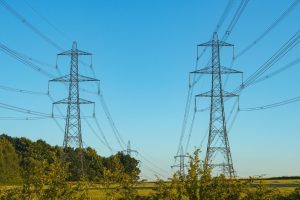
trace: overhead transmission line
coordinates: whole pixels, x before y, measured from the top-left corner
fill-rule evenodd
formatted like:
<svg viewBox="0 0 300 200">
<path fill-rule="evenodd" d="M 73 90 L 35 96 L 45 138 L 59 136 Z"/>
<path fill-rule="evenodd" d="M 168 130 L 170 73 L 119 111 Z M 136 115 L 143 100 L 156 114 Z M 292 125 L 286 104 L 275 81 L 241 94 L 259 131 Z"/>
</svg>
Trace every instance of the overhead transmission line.
<svg viewBox="0 0 300 200">
<path fill-rule="evenodd" d="M 165 179 L 169 178 L 168 177 L 164 175 L 159 172 L 158 172 L 152 168 L 150 167 L 145 163 L 141 161 L 139 162 L 147 169 L 153 173 L 155 173 L 153 174 L 159 178 L 160 177 L 161 177 Z"/>
<path fill-rule="evenodd" d="M 237 53 L 237 55 L 233 57 L 231 64 L 231 66 L 233 65 L 234 61 L 236 61 L 239 57 L 243 55 L 256 45 L 272 31 L 283 19 L 289 15 L 294 8 L 298 5 L 299 1 L 300 0 L 294 0 L 290 6 L 277 18 L 275 20 L 270 26 L 268 26 L 266 30 L 262 33 L 252 42 L 244 48 L 241 52 Z M 228 79 L 230 77 L 226 77 L 226 78 L 225 82 L 224 87 L 227 85 Z"/>
<path fill-rule="evenodd" d="M 9 120 L 17 121 L 28 121 L 37 120 L 50 119 L 47 117 L 0 117 L 0 121 L 1 120 L 11 121 Z"/>
<path fill-rule="evenodd" d="M 115 124 L 115 123 L 111 115 L 102 93 L 101 91 L 100 93 L 100 87 L 99 83 L 95 83 L 95 84 L 97 88 L 97 93 L 89 91 L 84 90 L 82 91 L 97 95 L 104 112 L 106 117 L 108 121 L 112 131 L 118 143 L 122 150 L 125 150 L 126 144 L 119 131 Z M 84 63 L 87 67 L 88 65 L 91 72 L 93 78 L 96 78 L 96 74 L 93 67 L 92 60 L 92 56 L 91 58 L 91 64 L 89 65 L 85 63 L 82 62 L 83 65 Z M 99 123 L 96 117 L 97 116 L 94 116 L 94 120 L 98 129 L 100 132 L 102 131 L 100 127 Z"/>
<path fill-rule="evenodd" d="M 97 128 L 106 144 L 109 146 L 111 152 L 116 152 L 116 150 L 113 150 L 109 144 L 103 131 L 100 125 L 99 121 L 96 117 L 96 116 L 93 117 L 94 123 L 95 123 Z"/>
<path fill-rule="evenodd" d="M 250 0 L 241 0 L 240 4 L 239 4 L 238 8 L 235 13 L 232 19 L 227 28 L 225 33 L 222 38 L 222 41 L 226 41 L 232 32 L 234 28 L 239 20 L 247 5 L 249 1 Z"/>
<path fill-rule="evenodd" d="M 71 38 L 64 32 L 52 23 L 43 15 L 30 4 L 27 0 L 23 0 L 28 7 L 38 16 L 43 20 L 50 26 L 58 33 L 66 39 L 71 41 Z"/>
<path fill-rule="evenodd" d="M 254 46 L 258 43 L 270 33 L 276 26 L 294 10 L 299 3 L 300 1 L 298 0 L 294 0 L 288 8 L 277 18 L 275 20 L 271 25 L 267 27 L 267 29 L 256 38 L 248 45 L 238 53 L 237 54 L 235 57 L 236 60 L 238 58 L 247 52 Z"/>
<path fill-rule="evenodd" d="M 108 121 L 117 140 L 117 141 L 122 149 L 124 150 L 126 145 L 126 144 L 120 134 L 119 131 L 116 126 L 113 120 L 106 104 L 104 98 L 102 94 L 98 95 L 99 99 L 105 114 Z"/>
<path fill-rule="evenodd" d="M 0 50 L 10 56 L 27 66 L 31 68 L 41 74 L 49 78 L 53 78 L 54 76 L 54 75 L 46 71 L 38 66 L 34 64 L 29 60 L 27 59 L 23 56 L 17 52 L 10 48 L 0 42 Z M 1 3 L 1 0 L 0 1 Z"/>
<path fill-rule="evenodd" d="M 41 112 L 28 109 L 20 108 L 22 107 L 13 106 L 8 104 L 2 103 L 0 103 L 0 108 L 6 109 L 9 110 L 18 112 L 28 114 L 37 116 L 41 117 L 50 118 L 54 117 L 57 118 L 64 118 L 64 116 L 57 115 L 53 115 L 48 113 L 45 113 Z"/>
<path fill-rule="evenodd" d="M 53 64 L 50 64 L 46 62 L 40 60 L 29 56 L 24 54 L 25 53 L 21 53 L 14 50 L 14 52 L 25 59 L 29 60 L 30 61 L 38 64 L 48 68 L 54 70 L 56 69 L 57 71 L 57 67 Z"/>
<path fill-rule="evenodd" d="M 21 89 L 11 87 L 2 85 L 0 85 L 0 90 L 6 90 L 4 91 L 14 92 L 26 94 L 36 95 L 45 96 L 47 95 L 47 93 L 34 91 Z"/>
<path fill-rule="evenodd" d="M 113 132 L 115 137 L 116 138 L 118 143 L 122 149 L 125 149 L 126 144 L 119 131 L 115 124 L 107 106 L 104 98 L 102 92 L 97 94 L 99 95 L 98 96 L 103 109 L 110 126 L 111 126 Z M 155 169 L 156 167 L 159 171 L 163 171 L 168 172 L 163 169 L 159 167 L 153 162 L 149 159 L 145 157 L 141 151 L 140 149 L 138 155 L 145 161 L 145 162 L 139 161 L 144 165 L 144 166 L 157 175 L 167 178 L 160 173 L 159 173 L 151 167 L 145 163 L 146 162 L 154 167 Z M 94 119 L 96 124 L 99 129 L 100 127 L 99 123 L 98 121 L 95 115 Z M 95 76 L 95 72 L 94 72 L 93 68 L 89 68 L 93 71 L 93 76 Z"/>
<path fill-rule="evenodd" d="M 268 74 L 263 77 L 259 78 L 251 84 L 255 84 L 266 80 L 273 77 L 274 76 L 275 76 L 289 69 L 299 63 L 300 63 L 300 58 L 298 58 L 294 60 L 286 65 L 285 65 L 277 70 L 275 70 L 275 71 Z"/>
<path fill-rule="evenodd" d="M 268 60 L 246 79 L 244 83 L 238 88 L 235 90 L 233 91 L 239 92 L 243 89 L 255 83 L 259 77 L 260 77 L 275 64 L 281 59 L 295 47 L 300 41 L 300 31 L 298 30 L 294 35 L 277 50 Z"/>
<path fill-rule="evenodd" d="M 21 15 L 14 9 L 4 0 L 0 0 L 0 5 L 6 9 L 14 16 L 18 19 L 25 25 L 35 33 L 47 42 L 52 46 L 57 49 L 61 51 L 65 50 L 64 49 L 52 40 L 47 36 L 44 34 L 32 24 Z"/>
<path fill-rule="evenodd" d="M 102 144 L 106 147 L 107 147 L 110 152 L 113 153 L 113 151 L 111 147 L 107 141 L 105 135 L 104 136 L 103 132 L 100 132 L 102 136 L 102 138 L 98 136 L 100 135 L 97 134 L 97 131 L 95 130 L 87 119 L 84 119 L 85 123 L 87 124 L 91 131 Z"/>
<path fill-rule="evenodd" d="M 281 101 L 274 103 L 266 105 L 254 107 L 248 108 L 241 108 L 240 111 L 254 111 L 268 109 L 282 106 L 293 103 L 300 101 L 300 96 L 298 96 L 293 98 L 292 98 Z"/>
<path fill-rule="evenodd" d="M 48 43 L 55 48 L 60 51 L 64 51 L 64 49 L 59 45 L 52 40 L 45 34 L 43 33 L 27 20 L 14 9 L 4 0 L 0 0 L 0 5 L 1 5 L 5 8 L 13 15 L 23 23 L 35 33 L 43 39 Z M 61 31 L 48 20 L 33 8 L 28 2 L 24 0 L 27 5 L 40 17 L 45 21 L 53 28 L 57 31 L 64 35 Z M 81 63 L 85 65 L 88 65 L 82 61 L 78 61 Z"/>
</svg>

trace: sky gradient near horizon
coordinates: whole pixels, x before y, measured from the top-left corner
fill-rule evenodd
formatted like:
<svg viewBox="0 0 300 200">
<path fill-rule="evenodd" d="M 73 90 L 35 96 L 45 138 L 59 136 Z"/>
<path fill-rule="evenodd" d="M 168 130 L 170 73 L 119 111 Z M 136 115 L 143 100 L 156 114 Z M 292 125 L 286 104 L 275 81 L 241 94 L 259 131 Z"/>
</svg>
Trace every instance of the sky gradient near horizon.
<svg viewBox="0 0 300 200">
<path fill-rule="evenodd" d="M 173 157 L 176 153 L 181 129 L 189 80 L 189 72 L 194 70 L 196 57 L 196 45 L 209 40 L 228 1 L 224 0 L 192 0 L 188 1 L 174 0 L 108 0 L 90 1 L 54 0 L 50 1 L 28 0 L 6 0 L 7 3 L 42 33 L 65 49 L 70 49 L 73 41 L 77 41 L 79 49 L 93 53 L 93 65 L 96 75 L 100 80 L 101 89 L 114 121 L 125 141 L 131 140 L 132 148 L 141 152 L 142 158 L 138 156 L 142 161 L 143 174 L 144 178 L 154 178 L 154 171 L 158 171 L 166 177 L 171 175 L 171 165 L 175 164 Z M 300 101 L 283 107 L 250 112 L 240 112 L 229 134 L 233 163 L 238 175 L 243 177 L 264 174 L 271 176 L 300 175 L 300 132 L 299 125 Z M 54 68 L 56 61 L 56 54 L 60 52 L 0 5 L 0 42 L 18 52 L 52 65 L 47 67 L 41 63 L 36 64 L 49 72 L 59 76 Z M 250 0 L 236 25 L 227 42 L 235 44 L 235 53 L 239 52 L 265 31 L 268 26 L 294 1 Z M 300 6 L 298 5 L 264 38 L 245 54 L 236 60 L 233 67 L 243 71 L 245 79 L 265 62 L 294 34 L 299 30 Z M 245 89 L 240 98 L 240 107 L 244 108 L 264 105 L 299 96 L 300 86 L 300 67 L 299 64 L 267 80 Z M 33 70 L 0 51 L 0 85 L 34 91 L 47 92 L 48 78 Z M 34 140 L 42 139 L 53 145 L 62 145 L 63 133 L 51 119 L 27 121 L 19 120 L 0 120 L 0 132 L 17 137 L 27 137 Z M 46 96 L 23 94 L 0 89 L 0 102 L 20 107 L 47 113 L 51 113 L 51 100 Z M 208 112 L 197 113 L 188 151 L 200 146 L 208 125 Z M 97 96 L 82 92 L 82 97 L 96 102 L 96 115 L 111 146 L 116 150 L 120 149 L 106 119 Z M 82 122 L 82 132 L 85 145 L 92 146 L 102 155 L 110 155 L 109 150 L 102 145 L 86 124 Z M 300 48 L 298 45 L 265 74 L 274 71 L 299 57 Z M 240 1 L 233 0 L 232 6 L 227 17 L 218 32 L 219 36 L 223 35 Z M 51 93 L 56 100 L 64 98 L 67 94 L 64 86 L 54 83 L 51 87 Z M 195 88 L 195 93 L 204 92 L 210 86 L 209 78 L 203 78 Z M 1 112 L 0 117 L 25 117 L 30 115 L 17 113 L 0 108 Z M 68 73 L 69 61 L 65 58 L 60 58 L 57 65 L 63 74 Z M 221 57 L 223 66 L 230 66 L 231 50 L 225 50 Z M 227 90 L 234 89 L 240 80 L 236 77 L 226 86 Z M 87 66 L 80 65 L 81 74 L 91 75 Z M 84 83 L 82 87 L 97 92 L 94 84 Z M 206 65 L 209 54 L 200 59 L 199 68 Z M 89 115 L 91 109 L 83 108 L 84 115 Z M 205 152 L 207 137 L 202 145 Z M 58 121 L 64 128 L 64 120 Z M 226 113 L 230 112 L 230 105 L 226 109 Z M 92 126 L 97 128 L 91 119 Z M 65 112 L 65 106 L 60 108 Z"/>
</svg>

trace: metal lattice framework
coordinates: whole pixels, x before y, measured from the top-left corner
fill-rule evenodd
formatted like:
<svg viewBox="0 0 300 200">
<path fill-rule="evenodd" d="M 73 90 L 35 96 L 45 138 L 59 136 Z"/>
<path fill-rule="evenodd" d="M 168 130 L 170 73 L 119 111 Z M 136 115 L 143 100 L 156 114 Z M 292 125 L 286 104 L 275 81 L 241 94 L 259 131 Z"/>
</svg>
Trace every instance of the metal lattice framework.
<svg viewBox="0 0 300 200">
<path fill-rule="evenodd" d="M 131 145 L 130 141 L 128 141 L 126 150 L 123 151 L 125 154 L 131 157 L 132 155 L 132 153 L 138 154 L 138 151 L 137 150 L 133 150 L 131 147 Z"/>
<path fill-rule="evenodd" d="M 204 68 L 190 73 L 203 74 L 211 74 L 211 90 L 200 94 L 196 95 L 196 97 L 210 97 L 210 111 L 209 132 L 207 148 L 206 156 L 205 161 L 205 166 L 211 168 L 211 169 L 220 168 L 225 176 L 233 177 L 235 176 L 229 142 L 228 139 L 228 133 L 226 127 L 226 120 L 224 108 L 224 97 L 237 97 L 237 95 L 233 93 L 227 92 L 222 89 L 222 74 L 241 73 L 243 72 L 221 66 L 220 61 L 220 47 L 233 47 L 233 45 L 219 40 L 218 39 L 217 33 L 214 33 L 211 41 L 198 45 L 204 47 L 206 46 L 211 47 L 212 51 L 211 63 L 211 67 Z"/>
<path fill-rule="evenodd" d="M 70 56 L 71 58 L 70 67 L 70 71 L 69 75 L 65 75 L 51 80 L 48 82 L 64 82 L 69 84 L 68 89 L 68 97 L 53 103 L 53 105 L 60 104 L 67 104 L 67 111 L 64 137 L 63 146 L 65 150 L 69 147 L 78 148 L 80 153 L 80 158 L 82 166 L 83 171 L 83 159 L 81 151 L 83 147 L 81 125 L 80 104 L 94 104 L 94 102 L 80 98 L 79 91 L 79 82 L 99 81 L 98 79 L 92 78 L 85 76 L 79 74 L 78 61 L 78 56 L 91 56 L 92 54 L 77 49 L 77 43 L 73 41 L 72 49 L 58 54 L 58 56 Z"/>
<path fill-rule="evenodd" d="M 189 156 L 184 154 L 183 148 L 181 145 L 180 150 L 180 155 L 178 155 L 174 156 L 175 160 L 178 158 L 179 158 L 179 164 L 177 164 L 170 167 L 173 168 L 179 168 L 178 172 L 179 174 L 179 178 L 182 180 L 185 176 L 185 169 L 187 166 L 185 163 L 185 158 L 188 158 Z"/>
</svg>

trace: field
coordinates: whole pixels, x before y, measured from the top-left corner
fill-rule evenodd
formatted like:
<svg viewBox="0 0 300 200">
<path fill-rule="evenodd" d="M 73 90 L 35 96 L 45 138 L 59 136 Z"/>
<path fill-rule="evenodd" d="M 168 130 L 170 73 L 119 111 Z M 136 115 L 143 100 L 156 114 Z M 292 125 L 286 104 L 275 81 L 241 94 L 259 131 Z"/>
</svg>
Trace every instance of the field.
<svg viewBox="0 0 300 200">
<path fill-rule="evenodd" d="M 295 188 L 300 187 L 300 179 L 284 179 L 280 178 L 278 179 L 274 179 L 270 180 L 266 179 L 255 179 L 253 185 L 260 183 L 267 185 L 269 187 L 277 188 L 281 193 L 282 194 L 287 195 L 291 193 Z M 105 198 L 105 189 L 100 186 L 102 185 L 97 184 L 93 184 L 91 185 L 90 185 L 88 190 L 88 194 L 91 200 L 104 200 Z M 155 192 L 156 187 L 157 187 L 155 182 L 142 182 L 144 183 L 139 183 L 136 187 L 138 191 L 138 194 L 142 196 L 147 196 Z M 21 187 L 19 186 L 13 185 L 15 186 L 1 185 L 0 188 L 1 191 L 17 187 Z M 244 179 L 242 180 L 246 180 L 248 179 Z"/>
<path fill-rule="evenodd" d="M 271 180 L 263 179 L 258 179 L 254 181 L 254 185 L 256 183 L 260 183 L 262 180 L 262 183 L 268 185 L 269 187 L 273 187 L 278 189 L 281 193 L 286 195 L 289 194 L 294 191 L 295 188 L 300 187 L 300 179 L 275 179 Z M 145 196 L 154 192 L 156 186 L 155 182 L 144 182 L 146 183 L 141 183 L 137 186 L 139 194 Z M 103 189 L 99 189 L 99 186 L 97 189 L 97 185 L 94 186 L 96 187 L 89 189 L 89 194 L 91 199 L 94 200 L 101 200 L 105 199 L 104 197 L 104 193 Z"/>
</svg>

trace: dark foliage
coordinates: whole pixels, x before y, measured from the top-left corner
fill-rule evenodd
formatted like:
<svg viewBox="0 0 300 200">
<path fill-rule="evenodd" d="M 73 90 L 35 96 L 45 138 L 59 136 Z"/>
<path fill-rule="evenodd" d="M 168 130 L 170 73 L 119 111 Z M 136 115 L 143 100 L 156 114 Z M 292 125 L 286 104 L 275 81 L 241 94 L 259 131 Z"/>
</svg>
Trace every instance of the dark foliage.
<svg viewBox="0 0 300 200">
<path fill-rule="evenodd" d="M 56 159 L 60 159 L 65 160 L 69 167 L 68 171 L 69 173 L 67 180 L 72 181 L 78 181 L 82 178 L 81 167 L 81 162 L 79 156 L 79 149 L 68 148 L 65 152 L 60 146 L 52 146 L 48 144 L 42 140 L 32 141 L 24 137 L 18 138 L 11 137 L 3 134 L 4 135 L 0 135 L 0 139 L 4 139 L 13 146 L 13 150 L 17 155 L 18 160 L 21 174 L 23 180 L 26 180 L 28 176 L 32 173 L 32 166 L 34 162 L 34 166 L 35 165 L 46 161 L 49 166 L 53 161 L 53 155 L 55 155 Z M 139 174 L 138 161 L 131 157 L 120 152 L 114 155 L 107 158 L 101 156 L 97 154 L 96 150 L 90 147 L 82 150 L 84 161 L 85 176 L 88 181 L 101 181 L 103 177 L 103 172 L 105 168 L 113 169 L 112 163 L 112 158 L 116 156 L 119 158 L 121 166 L 128 175 L 132 175 L 134 172 Z"/>
</svg>

